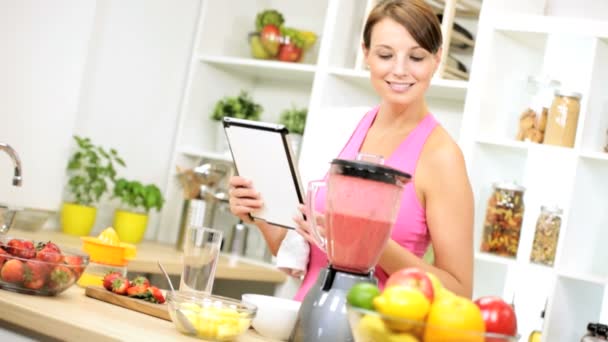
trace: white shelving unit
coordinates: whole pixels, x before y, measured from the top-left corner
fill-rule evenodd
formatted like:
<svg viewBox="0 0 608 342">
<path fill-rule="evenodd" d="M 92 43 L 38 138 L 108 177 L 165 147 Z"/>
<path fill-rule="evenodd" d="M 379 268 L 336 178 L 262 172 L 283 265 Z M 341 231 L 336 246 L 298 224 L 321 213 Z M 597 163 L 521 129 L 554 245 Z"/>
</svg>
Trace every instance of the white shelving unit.
<svg viewBox="0 0 608 342">
<path fill-rule="evenodd" d="M 522 340 L 533 330 L 546 303 L 543 341 L 573 341 L 581 338 L 588 322 L 606 321 L 608 317 L 608 302 L 606 288 L 608 284 L 608 250 L 603 242 L 608 238 L 606 206 L 608 202 L 608 153 L 603 152 L 608 124 L 608 96 L 601 89 L 608 80 L 608 12 L 601 18 L 594 12 L 595 19 L 566 17 L 572 12 L 559 12 L 565 1 L 522 1 L 486 0 L 483 4 L 473 61 L 474 69 L 470 78 L 459 142 L 465 153 L 476 201 L 475 234 L 475 249 L 479 250 L 487 201 L 493 181 L 514 180 L 526 187 L 524 219 L 517 258 L 503 258 L 479 252 L 475 254 L 475 296 L 490 293 L 501 295 L 507 299 L 514 298 Z M 560 81 L 562 85 L 583 94 L 574 148 L 566 148 L 515 141 L 520 115 L 526 107 L 526 78 L 547 74 Z M 556 204 L 564 210 L 555 266 L 551 267 L 536 265 L 529 262 L 536 222 L 541 206 Z M 582 1 L 581 6 L 603 7 L 602 1 Z"/>
</svg>

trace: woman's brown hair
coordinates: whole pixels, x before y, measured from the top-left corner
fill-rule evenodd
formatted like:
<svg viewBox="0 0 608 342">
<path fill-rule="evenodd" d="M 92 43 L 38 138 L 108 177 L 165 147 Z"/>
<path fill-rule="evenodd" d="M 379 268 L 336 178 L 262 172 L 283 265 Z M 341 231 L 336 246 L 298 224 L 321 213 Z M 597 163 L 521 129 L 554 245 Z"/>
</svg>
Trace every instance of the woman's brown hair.
<svg viewBox="0 0 608 342">
<path fill-rule="evenodd" d="M 424 0 L 385 0 L 379 2 L 372 10 L 369 15 L 365 24 L 363 34 L 363 41 L 366 49 L 370 48 L 372 30 L 376 23 L 385 18 L 390 18 L 400 24 L 403 25 L 421 47 L 432 53 L 436 53 L 442 45 L 442 38 L 441 27 L 438 18 L 429 5 L 426 4 Z"/>
</svg>

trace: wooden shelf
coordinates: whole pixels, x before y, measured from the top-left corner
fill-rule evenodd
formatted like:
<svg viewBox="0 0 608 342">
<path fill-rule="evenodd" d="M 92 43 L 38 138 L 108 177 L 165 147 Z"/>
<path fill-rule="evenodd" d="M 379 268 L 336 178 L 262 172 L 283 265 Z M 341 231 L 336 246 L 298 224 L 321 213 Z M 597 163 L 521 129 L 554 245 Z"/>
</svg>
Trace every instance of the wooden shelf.
<svg viewBox="0 0 608 342">
<path fill-rule="evenodd" d="M 312 83 L 317 66 L 306 64 L 282 62 L 278 61 L 260 60 L 248 58 L 244 58 L 204 55 L 199 55 L 198 58 L 201 62 L 242 75 L 246 75 L 253 78 L 262 79 L 285 80 L 291 81 L 306 82 Z"/>
</svg>

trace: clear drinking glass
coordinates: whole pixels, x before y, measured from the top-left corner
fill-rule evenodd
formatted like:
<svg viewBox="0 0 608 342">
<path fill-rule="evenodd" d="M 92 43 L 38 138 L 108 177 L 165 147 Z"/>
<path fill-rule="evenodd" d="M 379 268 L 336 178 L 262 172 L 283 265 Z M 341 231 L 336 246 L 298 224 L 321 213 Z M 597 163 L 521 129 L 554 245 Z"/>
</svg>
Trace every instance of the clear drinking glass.
<svg viewBox="0 0 608 342">
<path fill-rule="evenodd" d="M 217 265 L 220 254 L 220 250 L 222 239 L 222 231 L 200 226 L 190 226 L 187 230 L 184 245 L 183 262 L 184 266 L 180 282 L 180 290 L 205 292 L 211 294 Z"/>
</svg>

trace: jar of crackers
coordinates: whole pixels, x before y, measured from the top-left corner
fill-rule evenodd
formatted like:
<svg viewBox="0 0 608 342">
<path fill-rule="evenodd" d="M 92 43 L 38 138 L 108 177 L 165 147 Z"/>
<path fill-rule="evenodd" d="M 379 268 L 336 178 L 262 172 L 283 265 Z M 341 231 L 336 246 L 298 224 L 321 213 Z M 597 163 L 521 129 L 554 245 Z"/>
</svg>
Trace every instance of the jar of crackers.
<svg viewBox="0 0 608 342">
<path fill-rule="evenodd" d="M 543 264 L 549 266 L 553 266 L 557 247 L 562 218 L 561 218 L 563 210 L 555 206 L 551 207 L 542 206 L 541 211 L 537 220 L 532 250 L 530 258 L 531 262 Z"/>
<path fill-rule="evenodd" d="M 488 201 L 482 236 L 481 251 L 501 256 L 512 257 L 516 257 L 518 250 L 524 212 L 524 198 L 525 188 L 514 182 L 500 182 L 493 184 L 493 190 Z"/>
</svg>

